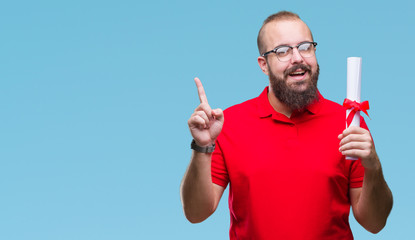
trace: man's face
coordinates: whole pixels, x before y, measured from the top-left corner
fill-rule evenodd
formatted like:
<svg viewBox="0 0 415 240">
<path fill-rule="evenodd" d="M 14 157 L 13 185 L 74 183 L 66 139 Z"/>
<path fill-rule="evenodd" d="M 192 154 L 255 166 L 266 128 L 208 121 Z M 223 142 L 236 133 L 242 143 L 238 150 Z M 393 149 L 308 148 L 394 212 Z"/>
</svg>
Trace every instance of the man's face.
<svg viewBox="0 0 415 240">
<path fill-rule="evenodd" d="M 269 76 L 271 89 L 279 100 L 292 109 L 297 109 L 305 107 L 317 98 L 317 82 L 319 70 L 315 55 L 311 57 L 303 58 L 295 47 L 291 59 L 285 62 L 281 62 L 274 53 L 267 55 L 267 70 L 266 72 Z M 266 47 L 267 51 L 282 45 L 296 46 L 300 43 L 308 41 L 311 42 L 313 41 L 310 31 L 304 22 L 300 20 L 283 20 L 268 23 L 265 28 L 265 33 L 263 36 L 263 41 Z"/>
</svg>

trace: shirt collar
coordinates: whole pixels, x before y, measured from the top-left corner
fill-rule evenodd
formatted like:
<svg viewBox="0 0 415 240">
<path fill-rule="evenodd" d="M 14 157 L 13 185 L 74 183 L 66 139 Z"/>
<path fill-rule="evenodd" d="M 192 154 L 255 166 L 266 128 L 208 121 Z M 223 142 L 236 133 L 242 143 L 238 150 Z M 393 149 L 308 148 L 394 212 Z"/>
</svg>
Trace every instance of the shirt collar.
<svg viewBox="0 0 415 240">
<path fill-rule="evenodd" d="M 277 113 L 273 108 L 269 101 L 268 96 L 269 87 L 267 86 L 258 97 L 258 113 L 261 118 L 272 116 L 272 114 Z M 321 92 L 317 91 L 318 96 L 318 100 L 311 104 L 306 107 L 306 110 L 313 115 L 318 113 L 318 112 L 321 107 L 324 97 L 319 93 Z"/>
</svg>

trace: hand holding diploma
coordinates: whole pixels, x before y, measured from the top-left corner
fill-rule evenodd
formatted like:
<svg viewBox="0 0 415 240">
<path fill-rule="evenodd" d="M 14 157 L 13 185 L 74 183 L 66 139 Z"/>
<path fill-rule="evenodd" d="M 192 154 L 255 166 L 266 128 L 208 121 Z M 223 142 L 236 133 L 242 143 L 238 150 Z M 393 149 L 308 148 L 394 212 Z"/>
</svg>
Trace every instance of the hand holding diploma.
<svg viewBox="0 0 415 240">
<path fill-rule="evenodd" d="M 345 129 L 342 134 L 338 136 L 340 140 L 340 146 L 339 151 L 344 155 L 355 159 L 360 158 L 362 164 L 365 169 L 376 169 L 380 167 L 380 162 L 377 154 L 375 148 L 374 144 L 369 131 L 363 128 L 355 126 L 350 127 Z"/>
<path fill-rule="evenodd" d="M 347 97 L 342 105 L 347 108 L 346 117 L 346 129 L 339 135 L 340 143 L 340 147 L 339 149 L 342 154 L 346 156 L 346 159 L 354 160 L 361 159 L 362 163 L 365 168 L 375 168 L 381 166 L 369 131 L 360 127 L 360 111 L 367 113 L 369 106 L 367 101 L 360 103 L 361 87 L 361 58 L 355 57 L 347 58 Z"/>
</svg>

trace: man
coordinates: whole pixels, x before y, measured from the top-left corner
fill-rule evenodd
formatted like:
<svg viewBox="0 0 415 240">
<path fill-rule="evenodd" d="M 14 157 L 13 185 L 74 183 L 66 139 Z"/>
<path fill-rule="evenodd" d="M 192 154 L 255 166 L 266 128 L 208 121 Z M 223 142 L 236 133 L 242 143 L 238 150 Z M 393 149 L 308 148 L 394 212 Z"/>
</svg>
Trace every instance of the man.
<svg viewBox="0 0 415 240">
<path fill-rule="evenodd" d="M 194 139 L 191 145 L 193 153 L 181 186 L 181 196 L 185 215 L 190 222 L 195 223 L 203 221 L 215 211 L 224 190 L 229 182 L 229 205 L 231 216 L 230 239 L 353 239 L 348 220 L 350 205 L 357 221 L 370 232 L 377 233 L 384 227 L 392 206 L 392 195 L 383 177 L 381 165 L 370 134 L 362 118 L 362 127 L 351 127 L 345 130 L 345 109 L 341 106 L 323 98 L 317 89 L 319 70 L 315 54 L 316 44 L 308 27 L 296 14 L 284 11 L 267 17 L 258 35 L 259 65 L 262 71 L 269 76 L 270 83 L 260 96 L 229 108 L 224 113 L 219 109 L 210 109 L 201 81 L 195 77 L 200 103 L 188 121 L 190 131 Z M 345 156 L 356 157 L 360 160 L 346 160 Z"/>
</svg>

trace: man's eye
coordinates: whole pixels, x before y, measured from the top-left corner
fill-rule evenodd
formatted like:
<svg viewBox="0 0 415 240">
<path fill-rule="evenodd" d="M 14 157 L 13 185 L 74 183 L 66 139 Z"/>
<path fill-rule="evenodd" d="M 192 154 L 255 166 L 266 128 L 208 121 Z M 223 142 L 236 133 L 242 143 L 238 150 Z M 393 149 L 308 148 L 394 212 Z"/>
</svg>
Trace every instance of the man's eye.
<svg viewBox="0 0 415 240">
<path fill-rule="evenodd" d="M 283 47 L 285 48 L 279 48 L 276 52 L 277 55 L 283 55 L 288 53 L 289 48 Z"/>
<path fill-rule="evenodd" d="M 311 44 L 307 44 L 309 43 L 300 45 L 298 49 L 300 50 L 298 51 L 306 51 L 310 49 Z"/>
</svg>

